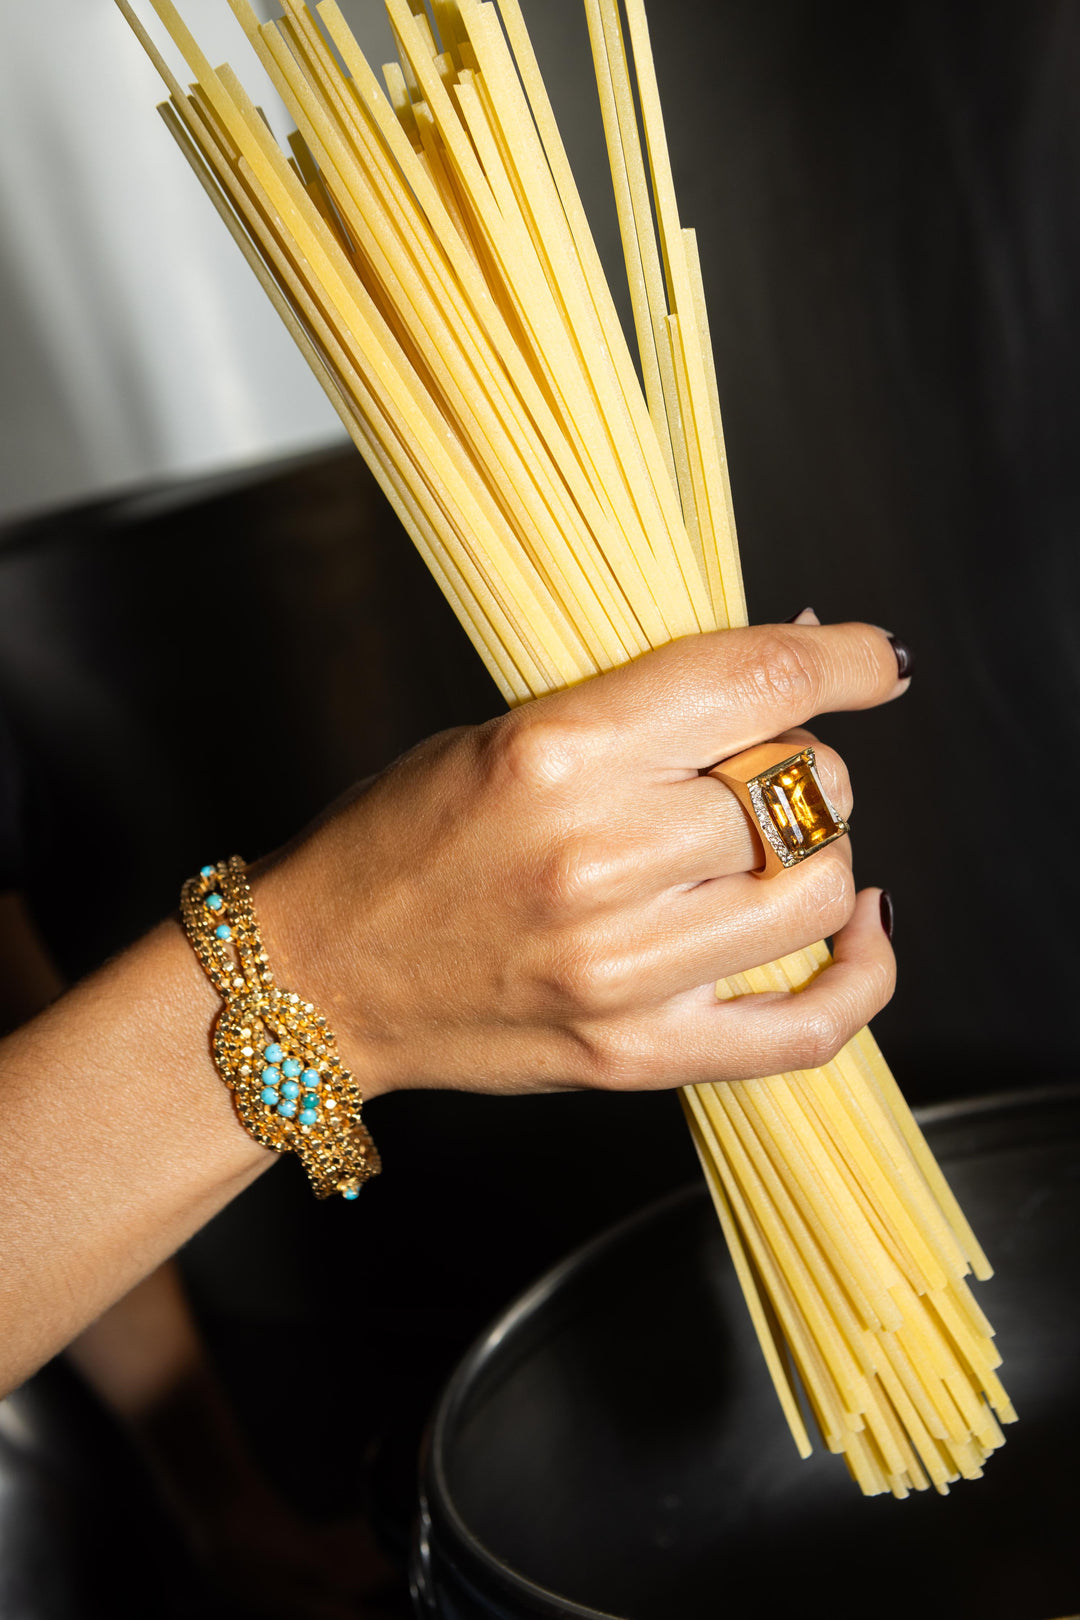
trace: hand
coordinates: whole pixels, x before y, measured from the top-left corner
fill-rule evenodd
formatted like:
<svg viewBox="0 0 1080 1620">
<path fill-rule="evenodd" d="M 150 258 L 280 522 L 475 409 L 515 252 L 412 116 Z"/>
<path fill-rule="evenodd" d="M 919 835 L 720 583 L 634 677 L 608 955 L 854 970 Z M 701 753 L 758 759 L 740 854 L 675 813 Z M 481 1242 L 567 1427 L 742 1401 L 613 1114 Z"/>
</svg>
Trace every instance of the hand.
<svg viewBox="0 0 1080 1620">
<path fill-rule="evenodd" d="M 531 703 L 488 724 L 439 735 L 409 753 L 256 878 L 255 896 L 279 982 L 313 997 L 325 1011 L 367 1096 L 396 1088 L 442 1086 L 489 1091 L 534 1091 L 570 1087 L 650 1088 L 806 1069 L 824 1063 L 888 1001 L 894 985 L 894 958 L 880 921 L 877 889 L 855 894 L 848 838 L 766 883 L 750 875 L 762 856 L 757 836 L 730 789 L 700 772 L 752 744 L 779 737 L 797 748 L 814 739 L 797 728 L 818 713 L 874 707 L 907 690 L 887 633 L 864 624 L 813 626 L 798 624 L 734 630 L 682 640 L 570 691 Z M 798 994 L 715 999 L 714 982 L 816 942 L 835 935 L 835 961 Z M 816 743 L 819 770 L 832 803 L 847 818 L 852 800 L 846 769 L 835 752 Z"/>
</svg>

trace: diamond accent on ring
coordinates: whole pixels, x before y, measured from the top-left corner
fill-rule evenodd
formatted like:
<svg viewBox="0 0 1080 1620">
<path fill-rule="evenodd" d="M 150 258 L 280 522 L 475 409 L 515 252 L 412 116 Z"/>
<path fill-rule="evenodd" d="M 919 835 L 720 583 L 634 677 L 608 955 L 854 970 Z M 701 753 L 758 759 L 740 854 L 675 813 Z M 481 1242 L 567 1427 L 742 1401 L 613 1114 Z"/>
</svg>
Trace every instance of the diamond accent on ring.
<svg viewBox="0 0 1080 1620">
<path fill-rule="evenodd" d="M 789 850 L 773 821 L 765 802 L 760 782 L 751 782 L 748 788 L 750 798 L 760 829 L 785 867 L 797 864 L 798 857 Z"/>
</svg>

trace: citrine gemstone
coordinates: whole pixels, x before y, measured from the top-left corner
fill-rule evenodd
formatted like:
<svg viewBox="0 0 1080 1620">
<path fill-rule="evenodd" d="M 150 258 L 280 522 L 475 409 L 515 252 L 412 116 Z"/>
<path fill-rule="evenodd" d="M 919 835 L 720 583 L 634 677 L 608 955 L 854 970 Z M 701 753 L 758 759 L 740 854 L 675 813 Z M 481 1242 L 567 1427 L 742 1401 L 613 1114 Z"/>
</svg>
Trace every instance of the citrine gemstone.
<svg viewBox="0 0 1080 1620">
<path fill-rule="evenodd" d="M 796 857 L 807 855 L 845 830 L 825 795 L 814 765 L 801 756 L 760 779 L 762 797 L 771 819 L 787 849 Z"/>
</svg>

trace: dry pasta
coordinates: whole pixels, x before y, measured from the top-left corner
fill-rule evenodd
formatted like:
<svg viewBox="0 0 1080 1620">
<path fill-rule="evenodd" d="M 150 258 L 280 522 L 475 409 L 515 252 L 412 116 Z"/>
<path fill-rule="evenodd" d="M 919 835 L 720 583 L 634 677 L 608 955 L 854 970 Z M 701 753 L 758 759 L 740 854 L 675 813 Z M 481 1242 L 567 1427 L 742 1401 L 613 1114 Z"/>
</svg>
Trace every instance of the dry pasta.
<svg viewBox="0 0 1080 1620">
<path fill-rule="evenodd" d="M 571 172 L 517 0 L 413 0 L 385 0 L 400 59 L 378 81 L 334 1 L 283 0 L 283 16 L 262 25 L 247 0 L 227 0 L 297 129 L 282 147 L 230 67 L 211 68 L 172 0 L 146 0 L 163 32 L 159 46 L 126 0 L 116 0 L 166 81 L 165 121 L 510 705 L 587 678 L 681 635 L 747 623 L 717 390 L 696 239 L 679 219 L 643 0 L 596 0 L 585 0 L 636 331 L 641 387 Z M 773 1383 L 801 1454 L 811 1449 L 798 1386 L 829 1449 L 841 1453 L 862 1491 L 898 1495 L 977 1476 L 1014 1413 L 997 1376 L 992 1333 L 966 1282 L 991 1271 L 868 1030 L 821 1070 L 684 1090 L 687 1119 Z M 720 996 L 803 988 L 829 960 L 823 944 L 717 986 Z M 169 67 L 165 52 L 177 52 L 195 81 L 186 90 Z"/>
</svg>

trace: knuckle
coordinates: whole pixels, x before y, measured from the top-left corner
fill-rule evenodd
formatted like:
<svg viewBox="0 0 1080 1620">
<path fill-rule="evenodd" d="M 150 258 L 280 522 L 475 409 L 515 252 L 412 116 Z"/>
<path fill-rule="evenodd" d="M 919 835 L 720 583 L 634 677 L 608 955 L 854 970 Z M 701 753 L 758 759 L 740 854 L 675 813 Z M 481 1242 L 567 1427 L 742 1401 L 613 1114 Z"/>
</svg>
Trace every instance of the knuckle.
<svg viewBox="0 0 1080 1620">
<path fill-rule="evenodd" d="M 611 898 L 617 884 L 617 874 L 611 856 L 603 846 L 579 837 L 557 839 L 542 857 L 538 881 L 542 907 L 546 914 L 562 919 L 590 913 L 600 908 Z"/>
<path fill-rule="evenodd" d="M 861 1027 L 890 1000 L 895 988 L 895 960 L 890 954 L 864 964 L 857 986 L 829 1001 L 818 1001 L 803 1010 L 795 1042 L 795 1058 L 800 1067 L 808 1069 L 820 1068 L 831 1062 L 857 1030 Z"/>
<path fill-rule="evenodd" d="M 508 774 L 528 791 L 540 793 L 572 789 L 586 772 L 591 753 L 587 729 L 566 723 L 548 713 L 531 713 L 526 709 L 505 718 L 499 733 L 499 763 Z"/>
<path fill-rule="evenodd" d="M 596 1027 L 586 1038 L 588 1082 L 595 1090 L 622 1091 L 639 1088 L 647 1081 L 646 1064 L 636 1042 L 630 1038 L 623 1026 L 614 1023 Z"/>
<path fill-rule="evenodd" d="M 577 1017 L 597 1020 L 620 1010 L 631 997 L 634 977 L 633 966 L 627 958 L 613 953 L 601 946 L 592 946 L 578 939 L 572 947 L 564 949 L 553 958 L 547 975 L 550 990 L 561 1007 Z"/>
<path fill-rule="evenodd" d="M 621 1010 L 633 1000 L 635 973 L 633 961 L 625 954 L 616 954 L 608 951 L 594 955 L 589 980 L 589 990 L 593 1012 L 601 1014 L 609 1014 Z"/>
<path fill-rule="evenodd" d="M 868 1017 L 879 1011 L 891 1000 L 896 988 L 896 961 L 891 951 L 887 958 L 876 961 L 868 968 L 868 995 L 871 1011 L 867 1013 Z"/>
<path fill-rule="evenodd" d="M 809 886 L 809 900 L 812 922 L 822 936 L 837 932 L 850 920 L 855 908 L 857 891 L 850 863 L 843 857 L 824 851 L 809 864 L 811 879 Z"/>
<path fill-rule="evenodd" d="M 897 656 L 891 643 L 877 627 L 863 624 L 862 628 L 862 638 L 858 659 L 858 676 L 868 693 L 877 694 L 890 691 L 895 687 L 898 676 Z"/>
<path fill-rule="evenodd" d="M 850 818 L 853 808 L 853 793 L 848 767 L 840 754 L 828 745 L 815 741 L 813 745 L 816 765 L 828 798 L 831 804 L 845 821 Z"/>
<path fill-rule="evenodd" d="M 752 676 L 761 696 L 772 706 L 787 714 L 809 715 L 815 711 L 815 700 L 818 689 L 818 679 L 797 638 L 785 634 L 782 627 L 770 627 L 755 643 Z"/>
<path fill-rule="evenodd" d="M 594 978 L 593 953 L 585 942 L 576 937 L 572 942 L 563 942 L 553 949 L 540 975 L 548 996 L 563 1015 L 588 1015 L 592 1009 L 592 990 Z"/>
<path fill-rule="evenodd" d="M 850 1035 L 849 1022 L 842 1005 L 835 1003 L 819 1003 L 804 1011 L 796 1042 L 796 1059 L 802 1069 L 819 1069 L 831 1062 L 845 1044 Z"/>
</svg>

